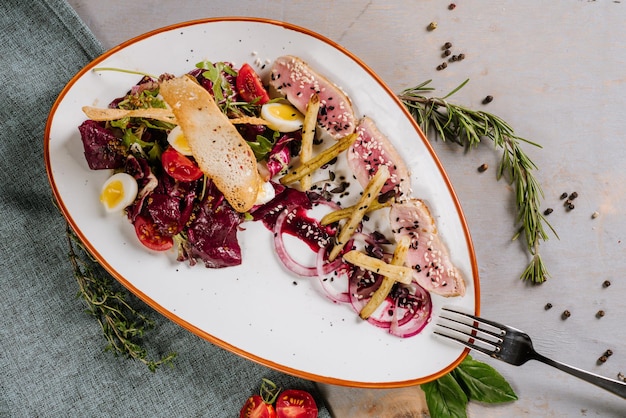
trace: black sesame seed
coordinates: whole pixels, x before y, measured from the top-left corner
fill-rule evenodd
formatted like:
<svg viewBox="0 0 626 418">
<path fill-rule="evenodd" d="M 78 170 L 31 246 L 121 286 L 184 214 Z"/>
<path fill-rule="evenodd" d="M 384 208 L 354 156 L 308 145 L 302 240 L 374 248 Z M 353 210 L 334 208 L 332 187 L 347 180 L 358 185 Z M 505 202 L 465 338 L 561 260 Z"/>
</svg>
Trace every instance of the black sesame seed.
<svg viewBox="0 0 626 418">
<path fill-rule="evenodd" d="M 603 287 L 605 287 L 605 288 L 610 286 L 611 284 L 612 283 L 608 280 L 605 280 L 603 283 Z"/>
<path fill-rule="evenodd" d="M 576 192 L 572 192 L 569 196 L 569 200 L 573 200 L 577 198 L 578 197 L 578 193 Z"/>
<path fill-rule="evenodd" d="M 548 208 L 544 211 L 544 215 L 546 215 L 546 216 L 552 213 L 553 211 L 553 209 L 552 208 Z"/>
<path fill-rule="evenodd" d="M 478 171 L 480 172 L 484 172 L 488 169 L 488 165 L 485 163 L 484 163 L 478 167 Z"/>
<path fill-rule="evenodd" d="M 598 364 L 600 364 L 605 363 L 608 359 L 608 357 L 604 355 L 603 355 L 598 358 Z"/>
<path fill-rule="evenodd" d="M 450 5 L 449 3 L 448 9 L 450 10 L 454 10 L 456 8 L 456 4 L 455 3 L 451 3 Z"/>
<path fill-rule="evenodd" d="M 605 316 L 605 312 L 604 310 L 600 310 L 596 313 L 596 317 L 601 318 Z"/>
<path fill-rule="evenodd" d="M 565 192 L 561 194 L 560 197 L 561 200 L 566 199 L 568 197 L 568 193 Z"/>
<path fill-rule="evenodd" d="M 445 57 L 449 56 L 451 53 L 452 52 L 448 49 L 447 49 L 443 52 L 442 56 Z"/>
<path fill-rule="evenodd" d="M 546 310 L 548 310 L 552 308 L 554 306 L 550 303 L 547 303 L 544 308 Z"/>
<path fill-rule="evenodd" d="M 483 104 L 487 104 L 493 101 L 493 96 L 491 95 L 487 95 L 483 100 Z"/>
<path fill-rule="evenodd" d="M 565 310 L 562 314 L 562 318 L 565 319 L 569 318 L 571 316 L 571 312 L 569 310 Z"/>
</svg>

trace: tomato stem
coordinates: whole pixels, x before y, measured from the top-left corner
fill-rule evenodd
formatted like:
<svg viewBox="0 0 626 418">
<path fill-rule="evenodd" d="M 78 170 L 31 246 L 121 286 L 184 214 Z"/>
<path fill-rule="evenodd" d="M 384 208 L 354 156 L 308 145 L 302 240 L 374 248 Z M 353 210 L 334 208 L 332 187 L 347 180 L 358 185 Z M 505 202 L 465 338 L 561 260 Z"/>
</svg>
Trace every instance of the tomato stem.
<svg viewBox="0 0 626 418">
<path fill-rule="evenodd" d="M 260 389 L 260 395 L 263 400 L 266 404 L 274 404 L 282 388 L 277 386 L 274 382 L 266 378 L 262 378 L 262 383 Z"/>
</svg>

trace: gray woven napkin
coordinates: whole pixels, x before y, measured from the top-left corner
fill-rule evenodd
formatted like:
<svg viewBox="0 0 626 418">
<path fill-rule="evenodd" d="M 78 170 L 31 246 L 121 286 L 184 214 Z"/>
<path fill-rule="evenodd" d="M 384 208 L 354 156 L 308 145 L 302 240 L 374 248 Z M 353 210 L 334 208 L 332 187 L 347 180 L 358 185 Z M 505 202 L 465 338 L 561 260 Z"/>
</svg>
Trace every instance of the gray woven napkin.
<svg viewBox="0 0 626 418">
<path fill-rule="evenodd" d="M 64 0 L 2 0 L 0 17 L 0 238 L 0 416 L 31 417 L 62 416 L 235 417 L 246 398 L 257 391 L 263 376 L 285 387 L 301 388 L 313 392 L 321 408 L 320 417 L 329 416 L 312 382 L 279 373 L 234 355 L 194 335 L 156 313 L 150 312 L 157 325 L 147 340 L 155 356 L 175 350 L 179 354 L 172 367 L 161 368 L 152 374 L 141 362 L 116 357 L 103 350 L 106 343 L 96 321 L 84 312 L 83 302 L 76 297 L 78 289 L 67 256 L 68 248 L 65 239 L 65 221 L 55 207 L 44 167 L 43 134 L 48 113 L 58 93 L 77 71 L 103 51 L 101 46 Z"/>
</svg>

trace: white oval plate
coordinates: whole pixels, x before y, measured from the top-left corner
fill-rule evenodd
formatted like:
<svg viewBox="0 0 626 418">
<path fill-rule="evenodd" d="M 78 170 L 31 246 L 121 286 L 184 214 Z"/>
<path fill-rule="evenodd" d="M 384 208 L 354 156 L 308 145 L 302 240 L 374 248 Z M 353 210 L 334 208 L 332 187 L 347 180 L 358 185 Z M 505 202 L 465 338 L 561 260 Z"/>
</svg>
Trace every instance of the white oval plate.
<svg viewBox="0 0 626 418">
<path fill-rule="evenodd" d="M 49 181 L 62 212 L 85 245 L 111 274 L 148 304 L 178 324 L 215 344 L 244 357 L 284 372 L 325 383 L 366 387 L 394 387 L 424 383 L 447 373 L 466 355 L 462 347 L 443 343 L 432 334 L 432 322 L 417 336 L 406 339 L 397 338 L 359 319 L 350 307 L 334 304 L 321 295 L 317 287 L 284 271 L 272 250 L 271 235 L 260 223 L 248 223 L 239 235 L 243 259 L 241 266 L 218 270 L 206 269 L 200 264 L 193 267 L 175 261 L 175 253 L 152 253 L 137 242 L 132 225 L 121 215 L 105 215 L 98 200 L 99 188 L 109 173 L 89 170 L 84 157 L 78 127 L 85 119 L 80 107 L 87 105 L 104 107 L 138 81 L 138 76 L 115 72 L 92 72 L 93 67 L 113 67 L 159 75 L 164 72 L 180 75 L 194 68 L 195 63 L 204 60 L 254 64 L 263 77 L 269 68 L 261 68 L 266 61 L 287 54 L 299 56 L 346 91 L 353 101 L 359 115 L 370 115 L 405 158 L 412 171 L 413 195 L 428 202 L 453 261 L 466 277 L 467 295 L 461 298 L 433 298 L 435 317 L 443 304 L 454 305 L 478 314 L 479 296 L 478 271 L 469 232 L 457 198 L 441 165 L 425 137 L 393 93 L 363 62 L 337 44 L 309 30 L 281 22 L 246 18 L 221 18 L 182 23 L 154 31 L 124 43 L 91 62 L 68 83 L 51 110 L 45 132 L 45 157 Z"/>
</svg>

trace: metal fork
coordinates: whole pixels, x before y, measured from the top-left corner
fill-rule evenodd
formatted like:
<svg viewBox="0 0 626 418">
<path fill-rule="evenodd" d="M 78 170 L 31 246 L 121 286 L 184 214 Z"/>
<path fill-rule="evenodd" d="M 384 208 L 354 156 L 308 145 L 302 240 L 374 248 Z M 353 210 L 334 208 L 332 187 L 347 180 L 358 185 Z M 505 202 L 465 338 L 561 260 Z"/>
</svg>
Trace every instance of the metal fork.
<svg viewBox="0 0 626 418">
<path fill-rule="evenodd" d="M 611 379 L 576 368 L 550 359 L 540 354 L 535 351 L 530 337 L 525 333 L 517 329 L 472 315 L 444 307 L 440 318 L 442 322 L 435 324 L 439 327 L 433 333 L 455 341 L 469 348 L 494 358 L 516 366 L 520 366 L 530 360 L 536 360 L 554 367 L 626 399 L 626 382 Z"/>
</svg>

